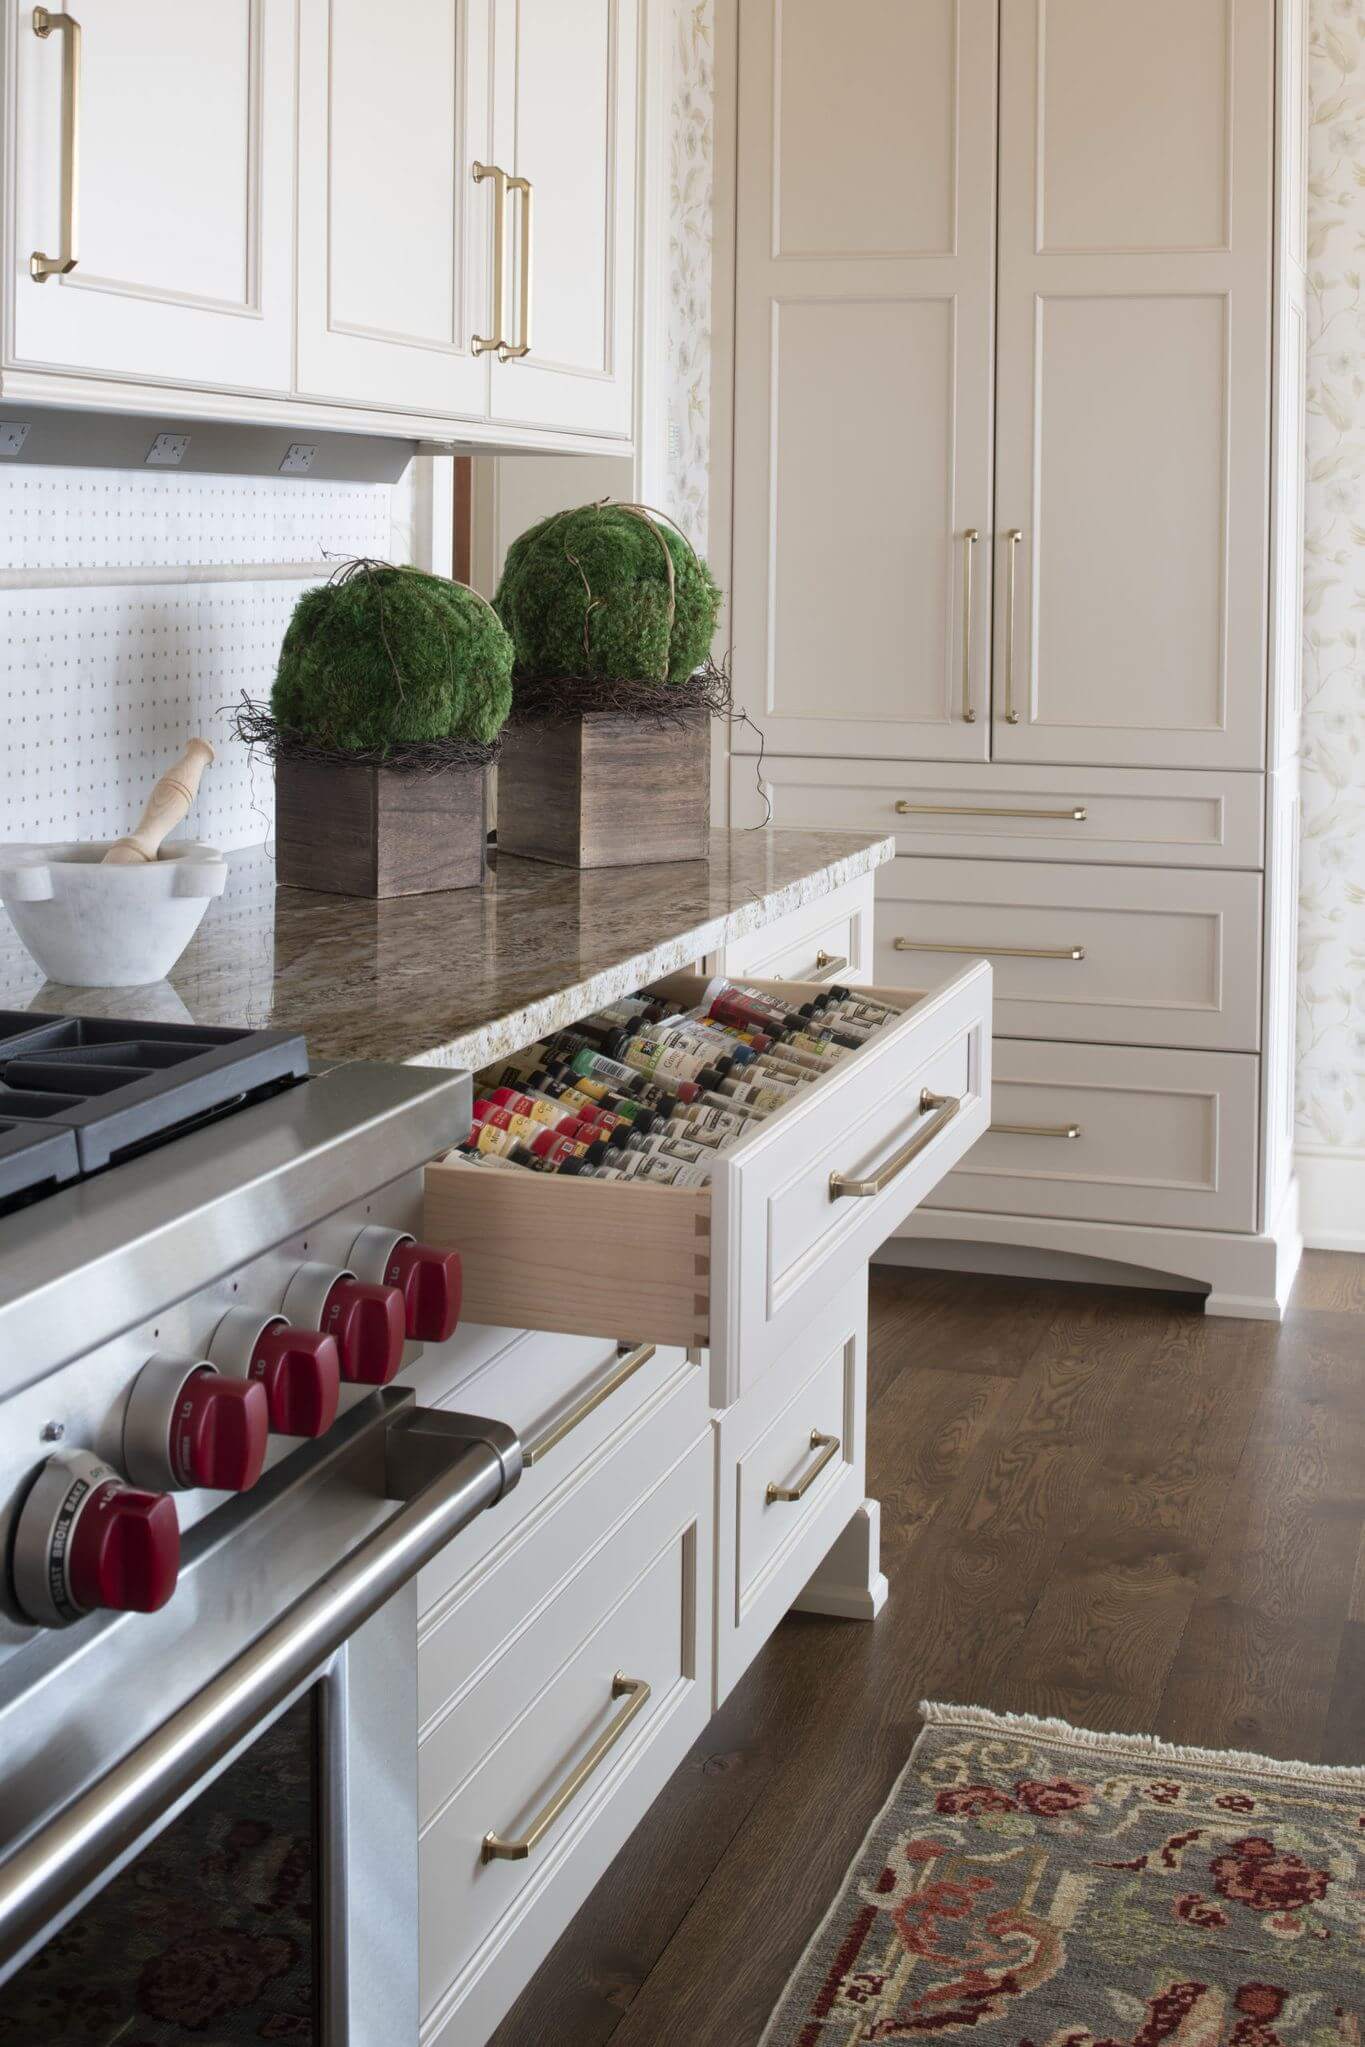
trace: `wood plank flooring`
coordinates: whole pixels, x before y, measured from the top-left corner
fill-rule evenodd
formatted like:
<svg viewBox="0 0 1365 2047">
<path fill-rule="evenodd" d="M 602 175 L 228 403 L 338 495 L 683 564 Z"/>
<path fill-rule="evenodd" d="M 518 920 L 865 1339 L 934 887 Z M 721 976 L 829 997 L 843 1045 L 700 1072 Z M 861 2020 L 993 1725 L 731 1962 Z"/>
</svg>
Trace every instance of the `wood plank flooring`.
<svg viewBox="0 0 1365 2047">
<path fill-rule="evenodd" d="M 506 2047 L 750 2047 L 911 1749 L 925 1696 L 1061 1716 L 1078 1724 L 1327 1762 L 1365 1762 L 1365 1259 L 1316 1253 L 1307 1258 L 1284 1326 L 1207 1319 L 1182 1296 L 884 1269 L 873 1273 L 867 1487 L 879 1499 L 890 1602 L 875 1627 L 794 1614 L 778 1630 L 598 1886 L 494 2038 Z"/>
</svg>

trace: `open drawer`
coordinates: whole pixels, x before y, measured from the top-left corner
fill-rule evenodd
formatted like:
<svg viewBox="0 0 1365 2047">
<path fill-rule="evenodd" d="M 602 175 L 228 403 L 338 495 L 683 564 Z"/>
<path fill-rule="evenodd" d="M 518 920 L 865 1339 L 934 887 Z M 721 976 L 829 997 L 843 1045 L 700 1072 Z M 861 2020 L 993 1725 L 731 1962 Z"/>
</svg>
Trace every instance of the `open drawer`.
<svg viewBox="0 0 1365 2047">
<path fill-rule="evenodd" d="M 867 991 L 904 1011 L 822 1078 L 717 1155 L 711 1183 L 700 1189 L 491 1171 L 458 1160 L 427 1167 L 424 1232 L 427 1240 L 460 1250 L 464 1276 L 463 1314 L 470 1322 L 710 1348 L 712 1404 L 728 1407 L 796 1342 L 819 1306 L 849 1280 L 981 1135 L 990 1121 L 991 969 L 981 962 L 926 995 L 883 987 Z M 677 974 L 654 985 L 659 992 L 690 1002 L 699 999 L 704 981 Z M 821 991 L 817 984 L 749 982 L 771 988 L 794 1006 Z"/>
</svg>

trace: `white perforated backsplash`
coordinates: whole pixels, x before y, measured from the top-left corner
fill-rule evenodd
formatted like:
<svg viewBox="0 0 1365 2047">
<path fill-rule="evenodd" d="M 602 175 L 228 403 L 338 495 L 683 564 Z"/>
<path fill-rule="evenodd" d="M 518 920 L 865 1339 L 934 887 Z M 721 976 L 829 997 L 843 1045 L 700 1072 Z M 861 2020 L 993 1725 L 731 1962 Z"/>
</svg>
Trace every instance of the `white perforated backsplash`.
<svg viewBox="0 0 1365 2047">
<path fill-rule="evenodd" d="M 114 837 L 132 827 L 155 780 L 195 732 L 208 737 L 218 753 L 183 832 L 225 849 L 260 843 L 273 828 L 273 785 L 269 763 L 253 758 L 230 734 L 230 713 L 244 690 L 257 698 L 268 693 L 285 625 L 308 580 L 259 580 L 252 567 L 317 560 L 323 577 L 329 556 L 394 556 L 394 490 L 379 486 L 232 477 L 172 477 L 55 469 L 0 474 L 0 566 L 10 571 L 71 571 L 71 586 L 0 589 L 0 648 L 5 664 L 0 716 L 0 841 Z M 117 570 L 166 567 L 166 582 L 118 585 Z M 229 580 L 194 580 L 194 569 L 226 567 Z M 108 571 L 109 581 L 88 580 L 91 571 Z"/>
</svg>

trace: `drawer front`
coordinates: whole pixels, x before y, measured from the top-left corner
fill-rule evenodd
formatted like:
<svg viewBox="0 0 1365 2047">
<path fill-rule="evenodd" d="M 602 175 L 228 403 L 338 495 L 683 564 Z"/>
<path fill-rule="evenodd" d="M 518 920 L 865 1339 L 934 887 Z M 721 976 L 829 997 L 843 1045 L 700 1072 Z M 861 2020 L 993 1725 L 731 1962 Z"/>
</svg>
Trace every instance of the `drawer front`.
<svg viewBox="0 0 1365 2047">
<path fill-rule="evenodd" d="M 430 1730 L 418 1751 L 422 1822 L 419 1852 L 422 2038 L 452 2043 L 483 2039 L 547 1950 L 709 1718 L 713 1479 L 709 1434 L 703 1433 L 629 1517 L 595 1548 L 536 1625 L 514 1636 L 480 1682 L 442 1722 L 443 1765 L 432 1767 Z M 485 1859 L 485 1840 L 491 1833 L 507 1844 L 534 1839 L 520 1859 Z M 619 1677 L 648 1690 L 625 1691 Z"/>
<path fill-rule="evenodd" d="M 996 1044 L 992 1129 L 936 1191 L 929 1205 L 949 1209 L 1228 1231 L 1250 1231 L 1256 1228 L 1256 1142 L 1260 1061 L 1252 1056 L 1106 1047 L 1082 1047 L 1001 1039 Z"/>
<path fill-rule="evenodd" d="M 463 1253 L 465 1314 L 474 1322 L 526 1321 L 536 1328 L 581 1333 L 624 1329 L 644 1341 L 710 1346 L 712 1404 L 725 1407 L 799 1341 L 813 1314 L 872 1254 L 983 1132 L 989 1119 L 991 972 L 979 962 L 920 999 L 894 985 L 882 992 L 909 1005 L 900 1017 L 813 1087 L 718 1157 L 710 1187 L 688 1190 L 434 1165 L 427 1170 L 424 1235 Z M 694 1000 L 702 984 L 680 975 L 664 985 Z M 925 1091 L 958 1105 L 956 1114 L 922 1103 Z M 868 1191 L 836 1191 L 835 1178 L 863 1183 Z M 802 1000 L 805 984 L 783 983 L 786 998 Z"/>
<path fill-rule="evenodd" d="M 870 875 L 794 912 L 773 925 L 729 943 L 719 957 L 718 970 L 731 975 L 749 975 L 811 983 L 836 981 L 852 985 L 868 981 L 871 975 L 874 897 L 874 877 Z"/>
<path fill-rule="evenodd" d="M 895 832 L 898 854 L 1256 869 L 1263 863 L 1265 783 L 1260 775 L 1187 770 L 1006 767 L 777 757 L 764 760 L 762 792 L 755 785 L 752 760 L 734 759 L 731 768 L 731 814 L 737 827 L 760 823 L 766 793 L 775 826 Z"/>
<path fill-rule="evenodd" d="M 910 972 L 949 973 L 963 954 L 982 954 L 996 970 L 994 1028 L 1001 1035 L 1066 1038 L 1089 1042 L 1255 1051 L 1260 1041 L 1261 883 L 1257 875 L 1150 869 L 1058 868 L 1039 863 L 898 859 L 880 872 L 876 980 Z"/>
</svg>

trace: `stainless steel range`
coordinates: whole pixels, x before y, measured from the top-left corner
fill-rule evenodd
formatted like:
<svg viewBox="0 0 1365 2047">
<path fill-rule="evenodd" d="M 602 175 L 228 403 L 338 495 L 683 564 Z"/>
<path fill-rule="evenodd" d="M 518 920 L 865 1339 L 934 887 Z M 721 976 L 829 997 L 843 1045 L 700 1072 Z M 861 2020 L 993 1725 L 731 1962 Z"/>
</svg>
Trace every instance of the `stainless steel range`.
<svg viewBox="0 0 1365 2047">
<path fill-rule="evenodd" d="M 0 1016 L 0 1776 L 0 2042 L 260 2040 L 398 2047 L 417 2040 L 416 1573 L 463 1525 L 518 1481 L 522 1454 L 514 1431 L 495 1421 L 421 1408 L 396 1381 L 410 1344 L 446 1342 L 459 1318 L 459 1259 L 415 1241 L 423 1163 L 470 1127 L 470 1081 L 433 1070 L 347 1063 L 309 1074 L 298 1038 Z"/>
</svg>

